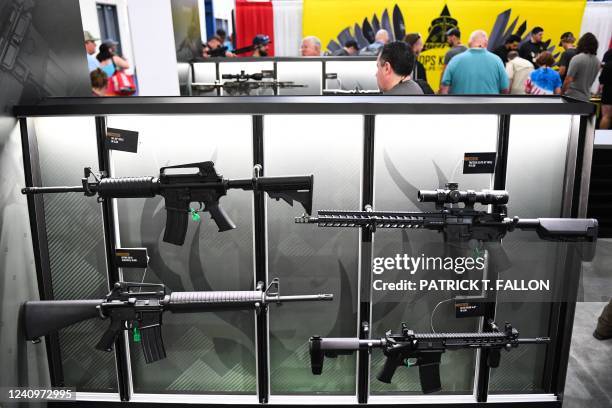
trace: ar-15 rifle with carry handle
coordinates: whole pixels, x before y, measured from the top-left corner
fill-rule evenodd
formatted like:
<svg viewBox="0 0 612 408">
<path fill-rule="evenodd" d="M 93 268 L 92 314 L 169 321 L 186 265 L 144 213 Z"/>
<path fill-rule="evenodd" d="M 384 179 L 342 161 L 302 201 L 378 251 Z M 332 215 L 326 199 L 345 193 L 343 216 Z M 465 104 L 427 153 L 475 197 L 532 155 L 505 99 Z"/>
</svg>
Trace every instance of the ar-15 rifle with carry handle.
<svg viewBox="0 0 612 408">
<path fill-rule="evenodd" d="M 308 214 L 312 210 L 313 176 L 259 177 L 260 166 L 256 166 L 254 176 L 249 179 L 227 180 L 217 173 L 212 161 L 161 167 L 159 177 L 125 177 L 113 178 L 95 174 L 90 168 L 85 168 L 81 186 L 63 187 L 27 187 L 22 189 L 22 194 L 82 192 L 87 196 L 98 195 L 99 200 L 114 198 L 144 198 L 159 195 L 164 197 L 167 214 L 166 225 L 163 240 L 171 244 L 182 245 L 186 236 L 189 214 L 196 221 L 200 219 L 199 212 L 209 212 L 221 232 L 237 228 L 219 204 L 219 200 L 231 189 L 251 190 L 255 192 L 266 192 L 272 199 L 282 199 L 292 206 L 295 200 L 300 203 Z M 195 209 L 190 207 L 191 202 L 199 203 L 199 208 Z M 197 172 L 187 172 L 187 169 L 197 169 Z M 185 172 L 176 174 L 177 169 Z"/>
<path fill-rule="evenodd" d="M 193 313 L 237 309 L 254 309 L 258 311 L 264 310 L 269 304 L 302 301 L 333 301 L 333 294 L 280 296 L 279 279 L 274 279 L 266 289 L 261 281 L 254 291 L 220 291 L 176 292 L 168 293 L 164 284 L 117 282 L 105 299 L 85 300 L 26 301 L 23 306 L 23 313 L 26 339 L 34 341 L 40 337 L 82 321 L 90 319 L 110 319 L 109 326 L 96 346 L 98 350 L 111 351 L 116 339 L 123 330 L 131 330 L 135 341 L 142 344 L 145 360 L 149 363 L 165 358 L 166 354 L 162 338 L 162 314 L 168 311 L 175 313 Z"/>
</svg>

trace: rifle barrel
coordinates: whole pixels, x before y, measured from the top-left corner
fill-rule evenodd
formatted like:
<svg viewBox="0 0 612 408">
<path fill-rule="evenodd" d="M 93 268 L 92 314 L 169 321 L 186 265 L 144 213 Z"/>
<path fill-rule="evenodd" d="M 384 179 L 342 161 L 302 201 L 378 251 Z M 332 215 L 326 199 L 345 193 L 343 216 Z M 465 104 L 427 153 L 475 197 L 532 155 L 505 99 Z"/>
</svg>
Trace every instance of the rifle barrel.
<svg viewBox="0 0 612 408">
<path fill-rule="evenodd" d="M 333 294 L 317 294 L 315 295 L 300 295 L 278 296 L 268 296 L 266 300 L 273 302 L 284 302 L 307 301 L 333 301 Z"/>
<path fill-rule="evenodd" d="M 550 338 L 548 337 L 538 337 L 536 338 L 522 338 L 518 339 L 518 343 L 521 344 L 541 344 L 550 343 Z"/>
<path fill-rule="evenodd" d="M 21 190 L 22 194 L 34 194 L 55 193 L 78 192 L 84 192 L 83 186 L 60 186 L 58 187 L 26 187 Z"/>
</svg>

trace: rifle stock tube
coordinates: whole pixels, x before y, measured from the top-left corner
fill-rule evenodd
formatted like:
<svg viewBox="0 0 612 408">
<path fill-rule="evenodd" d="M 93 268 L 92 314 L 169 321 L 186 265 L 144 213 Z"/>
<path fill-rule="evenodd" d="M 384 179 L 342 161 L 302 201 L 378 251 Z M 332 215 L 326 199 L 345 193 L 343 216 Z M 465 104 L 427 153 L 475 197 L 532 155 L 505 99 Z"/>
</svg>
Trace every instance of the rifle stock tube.
<svg viewBox="0 0 612 408">
<path fill-rule="evenodd" d="M 228 180 L 227 182 L 228 188 L 239 188 L 245 190 L 263 191 L 268 192 L 294 190 L 311 190 L 313 185 L 313 175 L 309 176 L 297 176 L 275 177 L 260 177 L 253 179 L 244 179 Z"/>
<path fill-rule="evenodd" d="M 357 338 L 318 338 L 317 340 L 320 345 L 320 350 L 324 351 L 343 350 L 367 350 L 371 348 L 376 348 L 383 347 L 385 340 L 381 339 L 377 339 L 365 340 Z M 311 343 L 315 338 L 311 338 Z"/>
</svg>

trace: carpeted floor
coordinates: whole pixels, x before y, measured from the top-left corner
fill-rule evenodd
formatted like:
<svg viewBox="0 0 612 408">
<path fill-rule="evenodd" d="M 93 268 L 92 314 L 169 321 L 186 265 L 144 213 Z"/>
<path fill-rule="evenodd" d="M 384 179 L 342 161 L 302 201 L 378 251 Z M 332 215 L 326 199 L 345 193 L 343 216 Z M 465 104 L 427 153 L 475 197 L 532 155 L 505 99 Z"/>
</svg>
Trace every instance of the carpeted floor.
<svg viewBox="0 0 612 408">
<path fill-rule="evenodd" d="M 597 318 L 612 295 L 612 239 L 603 239 L 598 242 L 597 254 L 593 263 L 583 269 L 583 278 L 584 302 L 577 303 L 573 332 L 565 395 L 563 408 L 612 408 L 612 339 L 604 341 L 598 341 L 592 335 Z"/>
</svg>

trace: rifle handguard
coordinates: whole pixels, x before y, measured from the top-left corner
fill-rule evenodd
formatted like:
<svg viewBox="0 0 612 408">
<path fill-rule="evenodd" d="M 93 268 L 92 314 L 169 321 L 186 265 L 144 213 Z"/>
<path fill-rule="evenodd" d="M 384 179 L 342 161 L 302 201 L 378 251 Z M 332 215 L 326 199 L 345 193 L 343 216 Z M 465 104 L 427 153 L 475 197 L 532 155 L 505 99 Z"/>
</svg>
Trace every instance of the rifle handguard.
<svg viewBox="0 0 612 408">
<path fill-rule="evenodd" d="M 100 197 L 106 198 L 110 197 L 115 198 L 128 198 L 153 197 L 160 192 L 156 178 L 149 176 L 147 177 L 133 177 L 111 178 L 102 178 L 97 186 L 97 191 Z"/>
</svg>

